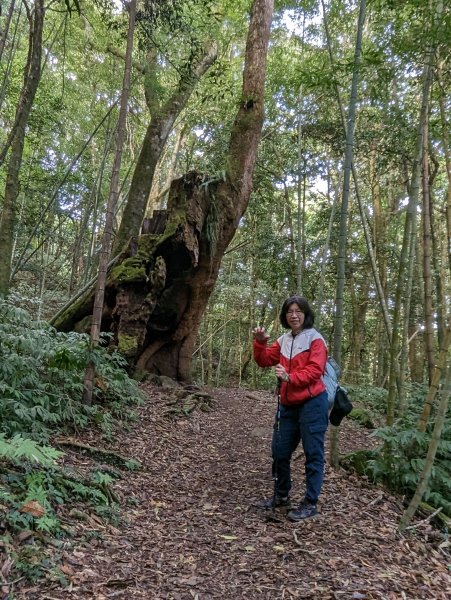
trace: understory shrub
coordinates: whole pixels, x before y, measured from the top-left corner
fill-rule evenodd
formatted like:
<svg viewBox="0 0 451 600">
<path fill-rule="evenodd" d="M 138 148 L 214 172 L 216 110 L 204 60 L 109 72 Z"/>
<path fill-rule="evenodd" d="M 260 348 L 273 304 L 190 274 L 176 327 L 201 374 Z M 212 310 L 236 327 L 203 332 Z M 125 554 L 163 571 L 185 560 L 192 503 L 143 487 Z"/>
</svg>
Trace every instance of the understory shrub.
<svg viewBox="0 0 451 600">
<path fill-rule="evenodd" d="M 58 572 L 56 565 L 58 561 L 53 551 L 66 536 L 67 530 L 62 523 L 60 511 L 66 504 L 66 518 L 70 508 L 77 504 L 87 507 L 103 517 L 110 517 L 118 510 L 110 485 L 113 480 L 109 474 L 98 471 L 86 477 L 66 467 L 60 467 L 56 461 L 64 454 L 49 446 L 41 445 L 34 441 L 17 435 L 9 439 L 0 434 L 0 557 L 15 575 L 19 574 L 31 580 L 44 576 L 49 570 L 54 569 Z M 45 544 L 50 535 L 53 539 L 52 545 Z"/>
<path fill-rule="evenodd" d="M 0 300 L 0 411 L 2 415 L 0 432 L 9 437 L 19 434 L 43 443 L 47 442 L 51 434 L 63 429 L 85 427 L 91 418 L 101 425 L 110 426 L 111 415 L 118 417 L 124 416 L 132 404 L 139 401 L 140 393 L 136 382 L 129 378 L 125 371 L 125 360 L 117 353 L 109 352 L 105 343 L 90 351 L 89 336 L 72 332 L 68 333 L 58 332 L 45 322 L 32 320 L 26 311 Z M 95 362 L 96 372 L 93 403 L 90 407 L 81 402 L 85 368 L 90 357 Z"/>
<path fill-rule="evenodd" d="M 88 335 L 58 332 L 44 321 L 34 321 L 26 311 L 16 307 L 4 300 L 0 301 L 0 559 L 7 563 L 10 569 L 31 579 L 42 576 L 54 567 L 50 546 L 44 544 L 47 535 L 56 540 L 67 535 L 59 514 L 65 505 L 66 510 L 76 504 L 88 507 L 103 518 L 116 519 L 119 505 L 110 485 L 113 481 L 110 474 L 100 469 L 85 476 L 57 463 L 62 453 L 48 445 L 51 436 L 64 432 L 71 432 L 92 424 L 100 426 L 103 435 L 111 435 L 118 419 L 128 420 L 133 417 L 132 408 L 141 398 L 137 382 L 129 378 L 125 370 L 126 362 L 118 353 L 108 351 L 105 337 L 97 348 L 91 352 Z M 95 362 L 96 375 L 92 405 L 88 406 L 82 403 L 83 379 L 87 363 L 91 359 Z M 33 544 L 21 543 L 31 536 Z"/>
<path fill-rule="evenodd" d="M 371 434 L 378 439 L 381 443 L 373 458 L 368 462 L 373 478 L 384 483 L 388 487 L 409 497 L 413 495 L 423 469 L 434 423 L 434 413 L 430 417 L 428 427 L 424 433 L 418 430 L 417 425 L 428 387 L 413 383 L 408 390 L 408 400 L 406 414 L 395 422 L 393 426 L 380 427 Z M 425 493 L 424 500 L 436 508 L 442 507 L 443 513 L 451 518 L 451 421 L 447 419 L 442 431 L 428 488 Z"/>
</svg>

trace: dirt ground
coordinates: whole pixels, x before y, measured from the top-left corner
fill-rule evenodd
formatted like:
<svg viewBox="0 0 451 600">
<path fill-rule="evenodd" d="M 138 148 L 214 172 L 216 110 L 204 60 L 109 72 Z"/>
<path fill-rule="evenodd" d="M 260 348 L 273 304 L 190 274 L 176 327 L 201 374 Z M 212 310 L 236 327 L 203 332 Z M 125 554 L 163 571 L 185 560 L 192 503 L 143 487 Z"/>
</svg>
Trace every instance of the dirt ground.
<svg viewBox="0 0 451 600">
<path fill-rule="evenodd" d="M 17 583 L 11 597 L 20 600 L 102 600 L 106 599 L 197 600 L 381 599 L 386 600 L 451 599 L 451 586 L 449 544 L 426 520 L 402 536 L 396 526 L 402 507 L 402 500 L 343 470 L 335 471 L 327 467 L 318 517 L 294 525 L 283 517 L 262 512 L 252 506 L 255 501 L 272 494 L 269 451 L 275 400 L 269 393 L 253 392 L 249 398 L 244 389 L 210 389 L 217 404 L 208 412 L 195 411 L 189 418 L 173 419 L 163 415 L 167 390 L 146 385 L 147 402 L 140 408 L 140 418 L 129 432 L 121 434 L 106 447 L 142 462 L 138 471 L 122 471 L 114 489 L 124 508 L 121 520 L 112 527 L 92 514 L 82 521 L 67 521 L 75 536 L 67 547 L 61 550 L 61 571 L 68 585 L 64 587 L 53 572 L 40 584 Z M 367 447 L 373 443 L 367 431 L 346 420 L 340 429 L 340 447 L 342 451 Z M 297 501 L 303 494 L 303 454 L 299 450 L 293 462 L 293 499 Z M 80 470 L 89 468 L 91 458 L 74 450 L 67 450 L 67 458 Z M 86 435 L 81 441 L 99 446 L 99 441 Z"/>
</svg>

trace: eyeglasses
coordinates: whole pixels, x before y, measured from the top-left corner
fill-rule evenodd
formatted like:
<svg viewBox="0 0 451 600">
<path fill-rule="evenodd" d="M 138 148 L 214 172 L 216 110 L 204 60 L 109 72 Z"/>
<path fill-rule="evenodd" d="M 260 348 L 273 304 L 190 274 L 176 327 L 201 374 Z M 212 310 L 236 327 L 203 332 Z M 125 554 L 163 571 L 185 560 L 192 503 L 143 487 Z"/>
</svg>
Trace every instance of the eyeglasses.
<svg viewBox="0 0 451 600">
<path fill-rule="evenodd" d="M 298 310 L 294 311 L 287 311 L 286 315 L 289 316 L 298 316 L 298 317 L 304 314 L 302 311 Z"/>
</svg>

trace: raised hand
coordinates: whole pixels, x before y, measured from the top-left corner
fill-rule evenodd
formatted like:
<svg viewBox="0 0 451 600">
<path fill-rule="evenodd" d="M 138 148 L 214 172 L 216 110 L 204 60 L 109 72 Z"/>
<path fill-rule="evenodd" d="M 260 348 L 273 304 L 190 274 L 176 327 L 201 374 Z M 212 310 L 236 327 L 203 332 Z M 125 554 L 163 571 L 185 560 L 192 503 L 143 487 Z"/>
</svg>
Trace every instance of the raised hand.
<svg viewBox="0 0 451 600">
<path fill-rule="evenodd" d="M 253 336 L 255 340 L 261 343 L 266 343 L 269 338 L 269 334 L 267 334 L 264 327 L 257 326 L 253 331 Z"/>
</svg>

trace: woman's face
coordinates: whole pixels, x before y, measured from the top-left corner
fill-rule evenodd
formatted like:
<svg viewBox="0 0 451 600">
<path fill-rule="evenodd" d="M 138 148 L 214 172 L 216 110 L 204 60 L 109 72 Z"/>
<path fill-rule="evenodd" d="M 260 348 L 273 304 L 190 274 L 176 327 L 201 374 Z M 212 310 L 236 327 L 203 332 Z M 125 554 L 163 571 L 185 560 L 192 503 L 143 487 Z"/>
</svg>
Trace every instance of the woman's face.
<svg viewBox="0 0 451 600">
<path fill-rule="evenodd" d="M 303 326 L 305 318 L 305 315 L 297 304 L 293 303 L 293 304 L 289 305 L 287 309 L 286 316 L 287 322 L 290 327 L 292 331 L 297 332 L 301 330 Z"/>
</svg>

